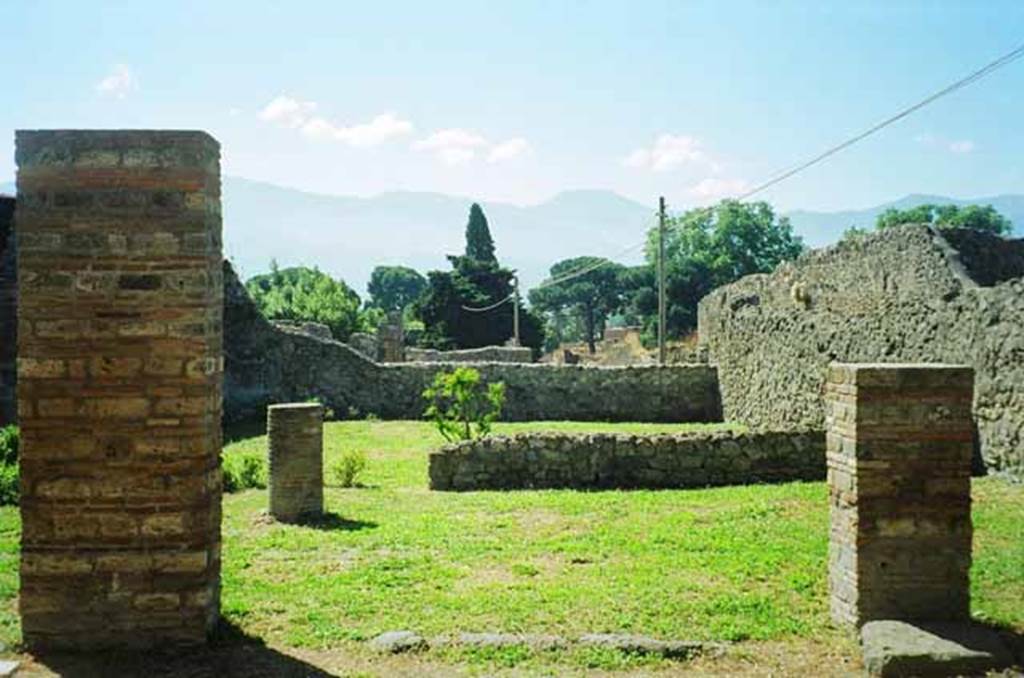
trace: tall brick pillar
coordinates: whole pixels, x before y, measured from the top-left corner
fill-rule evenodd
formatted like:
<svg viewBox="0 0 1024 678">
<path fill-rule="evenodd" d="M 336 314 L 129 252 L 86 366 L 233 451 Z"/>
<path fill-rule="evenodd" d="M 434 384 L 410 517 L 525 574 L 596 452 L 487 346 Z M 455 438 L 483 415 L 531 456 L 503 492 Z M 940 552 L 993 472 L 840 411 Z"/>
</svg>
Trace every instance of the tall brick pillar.
<svg viewBox="0 0 1024 678">
<path fill-rule="evenodd" d="M 973 372 L 971 367 L 938 365 L 831 365 L 826 385 L 827 453 L 831 508 L 829 571 L 831 613 L 836 622 L 859 626 L 876 619 L 944 621 L 969 618 L 969 575 L 972 536 L 970 482 L 973 432 L 972 416 Z"/>
<path fill-rule="evenodd" d="M 218 143 L 205 133 L 158 131 L 21 131 L 16 134 L 18 271 L 20 287 L 18 350 L 18 400 L 23 439 L 21 449 L 21 510 L 23 523 L 20 606 L 25 642 L 37 647 L 84 648 L 202 642 L 218 617 L 220 560 L 222 336 L 223 295 Z"/>
</svg>

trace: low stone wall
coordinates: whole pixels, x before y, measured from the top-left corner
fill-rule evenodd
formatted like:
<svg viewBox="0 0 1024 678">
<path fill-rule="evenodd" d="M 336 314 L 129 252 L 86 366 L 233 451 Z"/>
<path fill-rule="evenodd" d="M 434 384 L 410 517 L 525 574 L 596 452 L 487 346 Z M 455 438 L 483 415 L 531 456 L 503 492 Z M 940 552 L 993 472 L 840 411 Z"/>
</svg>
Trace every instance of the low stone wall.
<svg viewBox="0 0 1024 678">
<path fill-rule="evenodd" d="M 227 420 L 261 419 L 268 404 L 278 402 L 302 402 L 316 397 L 340 417 L 374 415 L 386 419 L 421 419 L 424 407 L 421 395 L 439 371 L 452 369 L 456 363 L 376 363 L 344 343 L 315 337 L 297 330 L 273 326 L 262 317 L 229 265 L 225 263 L 225 416 Z M 473 364 L 486 380 L 506 383 L 506 403 L 501 417 L 506 420 L 551 420 L 699 422 L 721 421 L 716 368 L 706 365 L 690 365 L 608 368 L 487 362 Z"/>
<path fill-rule="evenodd" d="M 488 346 L 479 348 L 447 351 L 441 351 L 433 349 L 406 348 L 405 357 L 407 362 L 493 362 L 516 363 L 533 363 L 532 349 L 524 347 Z"/>
<path fill-rule="evenodd" d="M 608 434 L 575 435 L 552 433 L 531 433 L 508 437 L 491 437 L 449 445 L 429 456 L 430 489 L 455 491 L 574 488 L 579 489 L 661 489 L 825 479 L 825 434 L 820 431 L 739 433 L 723 432 L 641 436 Z"/>
</svg>

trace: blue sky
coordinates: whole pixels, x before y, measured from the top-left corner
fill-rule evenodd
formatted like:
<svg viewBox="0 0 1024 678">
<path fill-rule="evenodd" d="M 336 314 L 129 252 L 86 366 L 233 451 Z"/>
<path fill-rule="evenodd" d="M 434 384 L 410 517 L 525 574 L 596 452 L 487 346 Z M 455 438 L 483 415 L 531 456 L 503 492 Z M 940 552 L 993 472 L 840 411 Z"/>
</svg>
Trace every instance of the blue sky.
<svg viewBox="0 0 1024 678">
<path fill-rule="evenodd" d="M 483 199 L 534 203 L 565 189 L 604 188 L 650 204 L 663 193 L 674 208 L 707 203 L 749 186 L 860 130 L 1024 42 L 1024 2 L 1006 2 L 582 2 L 228 2 L 133 2 L 6 0 L 0 34 L 0 54 L 7 74 L 0 92 L 0 182 L 13 177 L 14 128 L 87 127 L 200 128 L 222 141 L 225 173 L 318 192 L 365 195 L 397 190 L 437 191 Z M 917 191 L 971 197 L 1024 191 L 1024 136 L 1021 132 L 1024 59 L 763 195 L 782 208 L 838 209 L 867 206 Z"/>
</svg>

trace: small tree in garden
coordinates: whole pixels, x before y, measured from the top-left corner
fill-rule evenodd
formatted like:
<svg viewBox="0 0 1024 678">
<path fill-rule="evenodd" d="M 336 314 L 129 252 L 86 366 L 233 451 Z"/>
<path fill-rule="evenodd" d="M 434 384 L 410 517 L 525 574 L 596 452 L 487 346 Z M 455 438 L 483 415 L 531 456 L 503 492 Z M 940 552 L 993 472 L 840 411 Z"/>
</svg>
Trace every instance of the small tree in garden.
<svg viewBox="0 0 1024 678">
<path fill-rule="evenodd" d="M 501 382 L 487 384 L 482 381 L 479 371 L 468 367 L 460 367 L 451 372 L 441 372 L 436 375 L 433 384 L 422 393 L 428 405 L 423 415 L 434 422 L 442 436 L 449 441 L 468 440 L 483 437 L 490 433 L 493 423 L 499 416 L 505 399 L 505 384 Z"/>
</svg>

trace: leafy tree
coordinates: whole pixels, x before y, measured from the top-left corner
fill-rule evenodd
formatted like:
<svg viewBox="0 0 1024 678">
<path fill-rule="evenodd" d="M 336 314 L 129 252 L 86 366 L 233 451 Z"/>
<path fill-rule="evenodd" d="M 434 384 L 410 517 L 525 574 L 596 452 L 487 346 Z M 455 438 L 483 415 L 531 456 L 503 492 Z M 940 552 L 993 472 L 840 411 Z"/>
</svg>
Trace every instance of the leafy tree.
<svg viewBox="0 0 1024 678">
<path fill-rule="evenodd" d="M 1012 222 L 990 205 L 968 205 L 964 206 L 924 204 L 913 208 L 905 209 L 888 208 L 877 217 L 876 224 L 877 229 L 886 229 L 908 224 L 925 224 L 940 228 L 960 228 L 977 230 L 997 235 L 1009 235 L 1013 229 Z"/>
<path fill-rule="evenodd" d="M 713 207 L 692 209 L 670 220 L 666 228 L 665 254 L 666 258 L 667 328 L 669 336 L 678 336 L 696 327 L 697 305 L 701 298 L 719 286 L 730 283 L 748 274 L 770 272 L 781 262 L 798 256 L 804 249 L 799 237 L 795 236 L 787 217 L 776 217 L 770 205 L 764 202 L 743 203 L 733 200 L 724 200 Z M 649 231 L 646 251 L 647 271 L 635 273 L 639 280 L 648 275 L 652 284 L 638 287 L 632 298 L 632 307 L 643 317 L 648 328 L 656 326 L 657 306 L 656 283 L 654 279 L 658 248 L 658 230 L 656 226 Z"/>
<path fill-rule="evenodd" d="M 490 233 L 488 223 L 481 207 L 474 202 L 471 206 L 466 231 L 466 243 L 465 256 L 470 259 L 482 262 L 497 263 L 494 243 Z"/>
<path fill-rule="evenodd" d="M 371 306 L 387 311 L 401 310 L 413 303 L 420 295 L 426 286 L 426 279 L 414 269 L 402 266 L 378 266 L 373 269 L 368 287 Z"/>
<path fill-rule="evenodd" d="M 529 297 L 532 308 L 554 317 L 569 312 L 576 314 L 581 320 L 584 339 L 587 343 L 590 353 L 595 353 L 595 335 L 603 329 L 608 316 L 622 306 L 625 289 L 624 282 L 626 267 L 593 256 L 583 256 L 560 261 L 551 267 L 549 281 L 557 280 L 578 271 L 588 271 L 579 276 L 532 290 Z"/>
<path fill-rule="evenodd" d="M 346 341 L 351 333 L 362 329 L 363 321 L 360 314 L 360 300 L 358 295 L 341 280 L 336 280 L 315 268 L 299 267 L 279 269 L 273 261 L 270 273 L 254 276 L 245 285 L 257 306 L 266 317 L 280 320 L 317 322 L 329 327 L 335 339 Z"/>
<path fill-rule="evenodd" d="M 490 433 L 493 423 L 500 415 L 505 396 L 505 385 L 501 382 L 485 384 L 478 370 L 467 367 L 459 367 L 449 373 L 441 372 L 436 374 L 432 385 L 422 393 L 428 405 L 423 415 L 434 422 L 442 436 L 448 441 L 469 440 L 485 436 Z"/>
<path fill-rule="evenodd" d="M 505 344 L 513 335 L 513 306 L 511 302 L 498 303 L 512 295 L 514 272 L 499 265 L 494 256 L 494 248 L 484 219 L 484 231 L 490 244 L 490 260 L 482 260 L 469 255 L 448 257 L 452 271 L 433 271 L 428 273 L 426 288 L 413 306 L 414 315 L 424 323 L 424 330 L 421 340 L 422 345 L 442 349 L 479 347 Z M 520 305 L 520 340 L 523 345 L 539 349 L 543 342 L 543 327 L 538 318 Z M 466 252 L 474 252 L 480 249 L 467 240 Z M 490 308 L 485 311 L 471 311 L 466 308 Z M 471 230 L 467 227 L 467 239 Z"/>
</svg>

